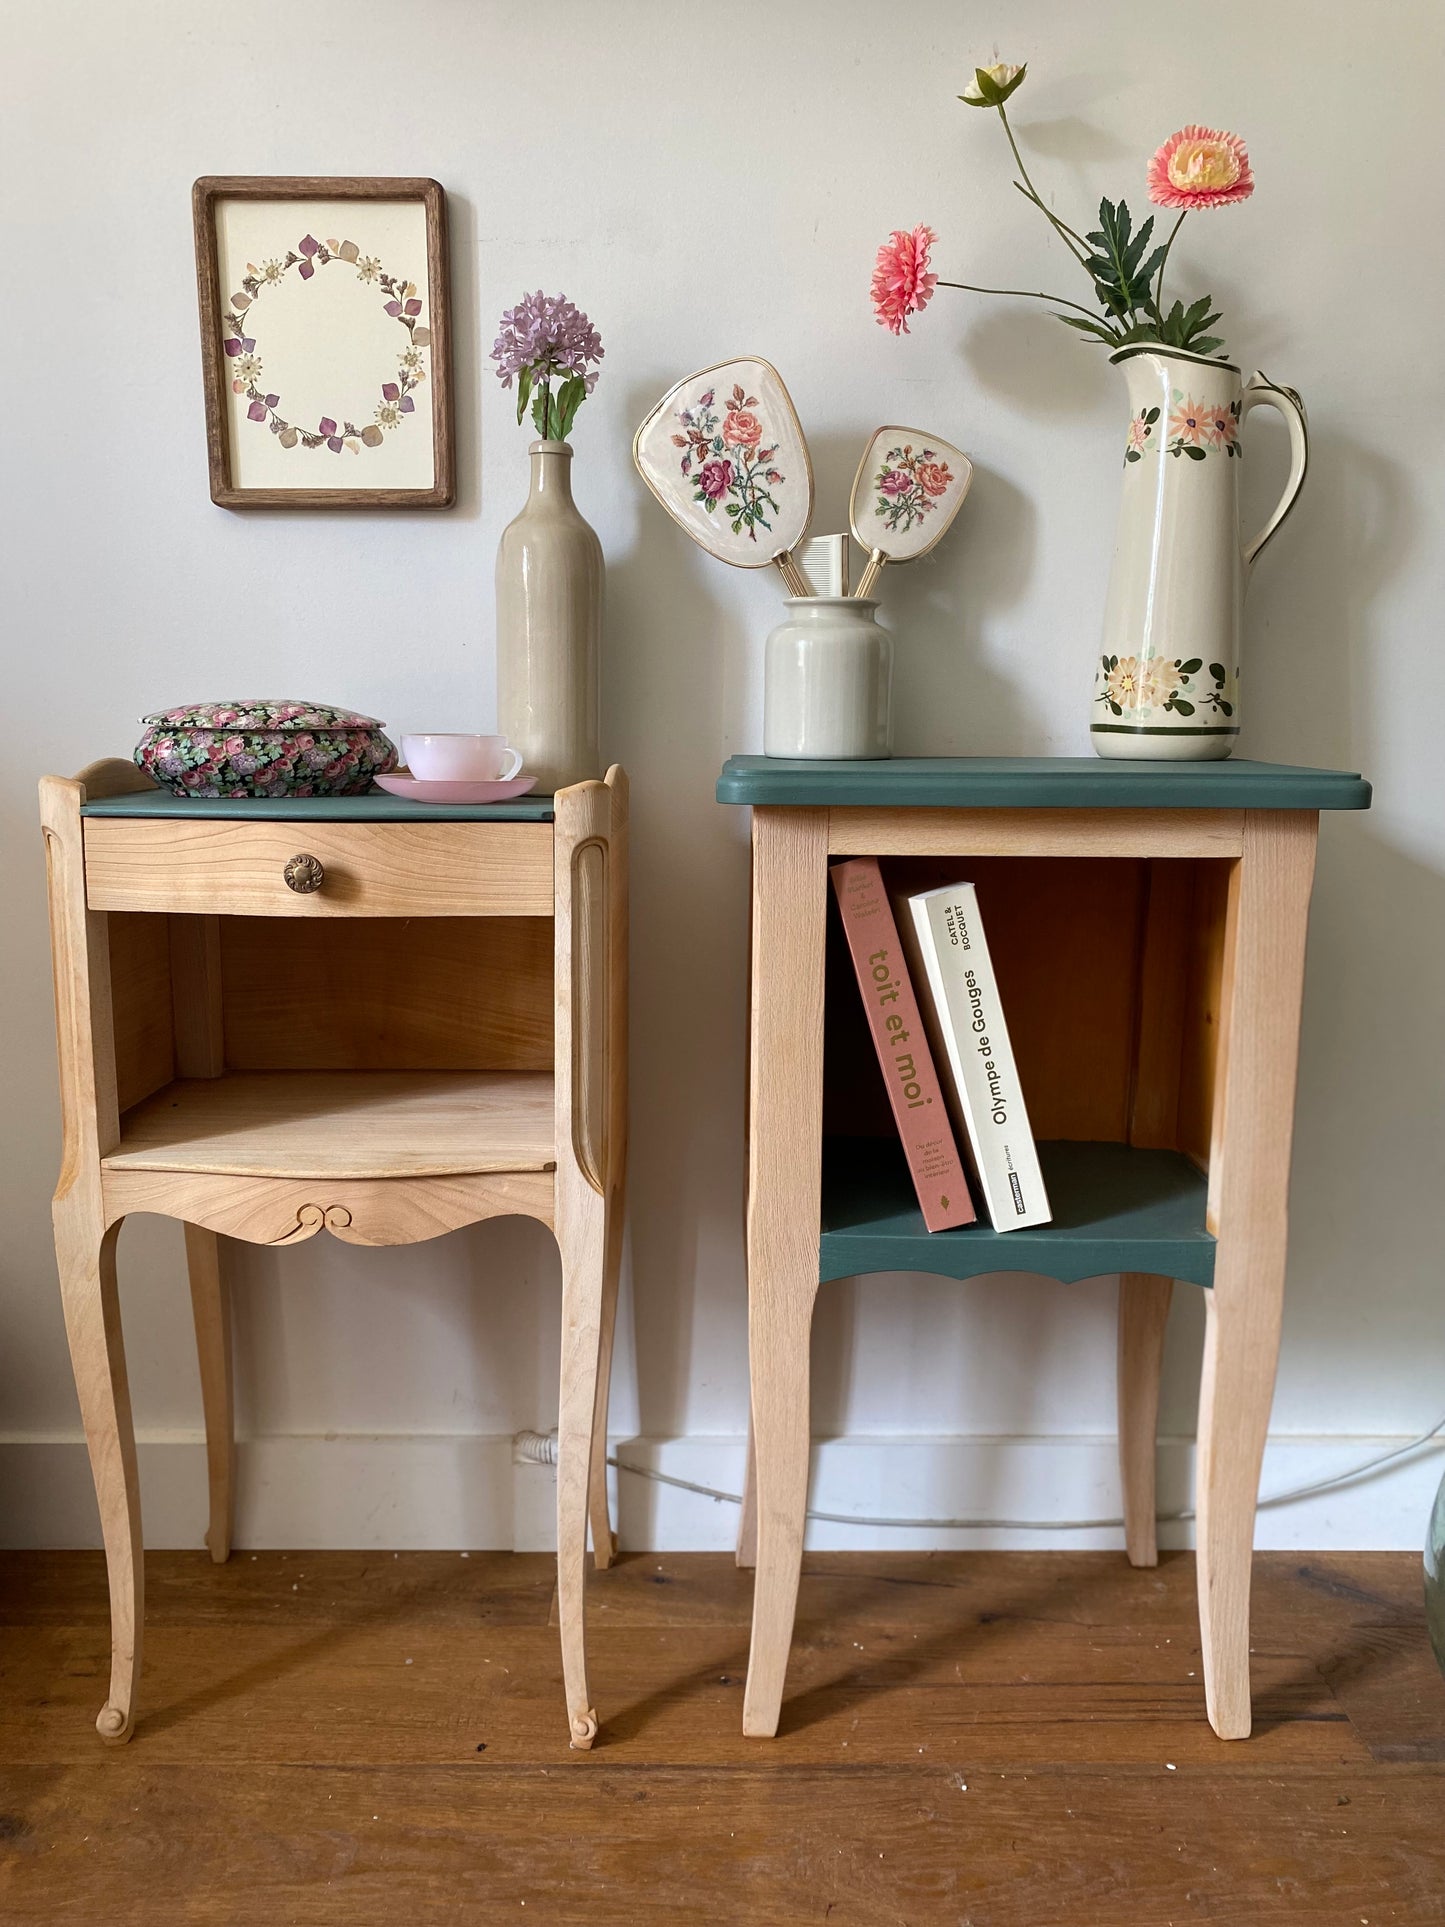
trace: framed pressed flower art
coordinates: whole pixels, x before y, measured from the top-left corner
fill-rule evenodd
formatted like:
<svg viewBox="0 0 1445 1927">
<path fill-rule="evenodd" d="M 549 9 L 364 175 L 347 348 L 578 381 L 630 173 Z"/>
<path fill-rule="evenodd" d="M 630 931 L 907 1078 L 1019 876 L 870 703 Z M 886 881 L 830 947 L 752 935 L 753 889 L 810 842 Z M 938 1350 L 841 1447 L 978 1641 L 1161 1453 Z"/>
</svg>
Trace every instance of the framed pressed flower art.
<svg viewBox="0 0 1445 1927">
<path fill-rule="evenodd" d="M 211 496 L 224 507 L 448 507 L 454 502 L 445 195 L 437 182 L 425 179 L 206 177 L 195 182 L 193 199 Z"/>
</svg>

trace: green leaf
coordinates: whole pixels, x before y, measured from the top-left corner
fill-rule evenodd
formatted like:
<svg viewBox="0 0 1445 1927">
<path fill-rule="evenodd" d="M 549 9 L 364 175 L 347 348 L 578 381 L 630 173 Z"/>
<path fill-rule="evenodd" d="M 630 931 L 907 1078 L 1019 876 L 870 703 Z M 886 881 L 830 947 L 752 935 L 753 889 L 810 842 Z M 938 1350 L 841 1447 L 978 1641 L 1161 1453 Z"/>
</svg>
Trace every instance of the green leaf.
<svg viewBox="0 0 1445 1927">
<path fill-rule="evenodd" d="M 1203 336 L 1195 339 L 1189 344 L 1194 351 L 1201 354 L 1209 354 L 1224 345 L 1222 337 L 1214 336 Z"/>
<path fill-rule="evenodd" d="M 1190 459 L 1194 461 L 1202 461 L 1207 458 L 1205 449 L 1192 446 L 1184 446 L 1182 452 Z"/>
<path fill-rule="evenodd" d="M 1197 673 L 1202 666 L 1202 659 L 1197 657 L 1178 664 L 1181 674 L 1190 675 Z"/>
<path fill-rule="evenodd" d="M 1223 686 L 1227 678 L 1224 666 L 1216 661 L 1209 665 L 1210 674 L 1219 685 Z"/>
<path fill-rule="evenodd" d="M 1202 325 L 1210 307 L 1210 297 L 1204 296 L 1192 304 L 1185 313 L 1184 319 L 1186 331 L 1192 332 Z"/>
<path fill-rule="evenodd" d="M 586 393 L 585 379 L 573 375 L 561 385 L 555 401 L 557 433 L 555 439 L 566 440 Z"/>
<path fill-rule="evenodd" d="M 1114 346 L 1121 345 L 1122 337 L 1103 323 L 1087 318 L 1056 314 L 1055 318 L 1080 332 L 1089 334 Z"/>
<path fill-rule="evenodd" d="M 1124 345 L 1157 341 L 1157 330 L 1151 322 L 1136 322 L 1123 332 L 1119 338 Z"/>
<path fill-rule="evenodd" d="M 1132 218 L 1125 202 L 1114 204 L 1105 198 L 1099 205 L 1099 228 L 1085 237 L 1094 250 L 1084 263 L 1094 282 L 1097 298 L 1109 314 L 1121 319 L 1150 309 L 1152 279 L 1161 258 L 1158 249 L 1145 260 L 1145 253 L 1153 233 L 1154 217 L 1149 215 L 1136 234 L 1132 229 Z"/>
<path fill-rule="evenodd" d="M 518 381 L 517 420 L 518 427 L 522 423 L 531 394 L 533 379 L 531 367 L 522 369 Z"/>
<path fill-rule="evenodd" d="M 1188 716 L 1195 714 L 1195 705 L 1188 701 L 1176 695 L 1166 707 L 1171 707 L 1180 714 Z"/>
</svg>

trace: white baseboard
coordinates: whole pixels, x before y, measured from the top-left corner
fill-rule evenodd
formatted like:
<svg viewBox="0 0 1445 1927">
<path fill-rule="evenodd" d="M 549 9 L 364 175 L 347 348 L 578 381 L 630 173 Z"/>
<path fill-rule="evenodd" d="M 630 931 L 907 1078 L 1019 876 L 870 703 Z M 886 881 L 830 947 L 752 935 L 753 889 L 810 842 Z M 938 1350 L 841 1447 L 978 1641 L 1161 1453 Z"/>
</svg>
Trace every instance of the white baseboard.
<svg viewBox="0 0 1445 1927">
<path fill-rule="evenodd" d="M 550 1466 L 515 1462 L 508 1435 L 287 1436 L 246 1440 L 239 1446 L 237 1545 L 283 1549 L 546 1549 L 554 1545 L 555 1472 Z M 827 1513 L 924 1519 L 1110 1519 L 1120 1511 L 1114 1440 L 1104 1437 L 870 1437 L 820 1439 L 815 1446 L 811 1505 Z M 1441 1472 L 1441 1451 L 1425 1451 L 1323 1495 L 1260 1511 L 1255 1542 L 1262 1549 L 1418 1549 Z M 78 1439 L 0 1439 L 0 1547 L 98 1546 L 98 1522 L 84 1446 Z M 641 1477 L 613 1472 L 614 1510 L 624 1548 L 663 1550 L 731 1548 L 738 1507 Z M 200 1437 L 175 1434 L 143 1437 L 138 1446 L 146 1541 L 152 1547 L 200 1547 L 205 1527 L 205 1457 Z M 807 1545 L 835 1549 L 1117 1547 L 1120 1529 L 894 1527 L 811 1521 Z M 741 1491 L 744 1441 L 736 1437 L 615 1440 L 612 1451 L 630 1465 L 734 1493 Z M 1267 1450 L 1262 1486 L 1265 1495 L 1326 1478 L 1408 1443 L 1404 1437 L 1273 1437 Z M 1191 1500 L 1194 1441 L 1175 1438 L 1159 1443 L 1160 1510 L 1185 1508 Z M 1164 1547 L 1192 1545 L 1192 1522 L 1160 1525 Z"/>
</svg>

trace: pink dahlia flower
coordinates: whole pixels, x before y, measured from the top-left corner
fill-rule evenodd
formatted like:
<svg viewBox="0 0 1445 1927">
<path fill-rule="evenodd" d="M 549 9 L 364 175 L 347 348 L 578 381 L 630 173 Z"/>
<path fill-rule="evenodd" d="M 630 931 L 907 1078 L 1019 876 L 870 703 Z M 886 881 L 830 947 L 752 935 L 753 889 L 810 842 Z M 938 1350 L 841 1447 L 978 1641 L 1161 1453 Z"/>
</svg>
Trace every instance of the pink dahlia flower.
<svg viewBox="0 0 1445 1927">
<path fill-rule="evenodd" d="M 895 334 L 909 332 L 907 318 L 925 307 L 935 291 L 938 277 L 929 271 L 930 249 L 937 237 L 930 227 L 920 224 L 910 232 L 896 229 L 878 249 L 871 285 L 871 296 L 877 321 Z"/>
<path fill-rule="evenodd" d="M 1150 161 L 1147 176 L 1150 197 L 1154 204 L 1186 210 L 1227 206 L 1247 199 L 1255 189 L 1248 151 L 1242 139 L 1228 132 L 1191 124 L 1178 131 L 1161 145 Z"/>
</svg>

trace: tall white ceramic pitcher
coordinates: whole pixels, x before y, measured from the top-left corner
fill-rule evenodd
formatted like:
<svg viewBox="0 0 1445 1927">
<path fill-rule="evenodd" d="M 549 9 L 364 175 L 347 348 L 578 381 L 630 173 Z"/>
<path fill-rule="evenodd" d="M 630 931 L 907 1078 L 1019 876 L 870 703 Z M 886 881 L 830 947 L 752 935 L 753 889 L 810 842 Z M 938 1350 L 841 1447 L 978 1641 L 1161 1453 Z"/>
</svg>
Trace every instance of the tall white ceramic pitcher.
<svg viewBox="0 0 1445 1927">
<path fill-rule="evenodd" d="M 1250 569 L 1298 497 L 1307 466 L 1307 426 L 1299 394 L 1256 373 L 1243 385 L 1238 367 L 1192 355 L 1134 348 L 1116 354 L 1128 386 L 1130 418 L 1123 454 L 1122 498 L 1091 715 L 1092 743 L 1101 757 L 1167 760 L 1219 759 L 1232 753 L 1240 726 L 1238 683 L 1242 603 Z M 1260 532 L 1247 544 L 1240 537 L 1238 507 L 1241 427 L 1251 408 L 1263 402 L 1282 412 L 1290 432 L 1290 472 L 1282 497 Z"/>
</svg>

